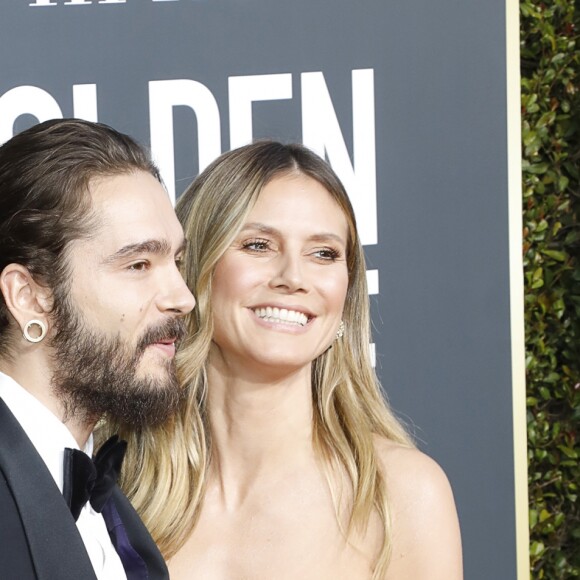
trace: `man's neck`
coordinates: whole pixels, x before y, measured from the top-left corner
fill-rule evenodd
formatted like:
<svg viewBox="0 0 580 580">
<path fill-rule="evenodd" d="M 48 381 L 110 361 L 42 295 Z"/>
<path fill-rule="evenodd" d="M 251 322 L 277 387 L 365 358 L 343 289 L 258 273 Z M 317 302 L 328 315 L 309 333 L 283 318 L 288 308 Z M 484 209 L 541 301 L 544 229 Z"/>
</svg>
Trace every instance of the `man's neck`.
<svg viewBox="0 0 580 580">
<path fill-rule="evenodd" d="M 52 372 L 48 368 L 47 361 L 38 360 L 38 357 L 19 356 L 10 360 L 0 359 L 0 370 L 10 377 L 33 396 L 63 423 L 71 433 L 79 445 L 80 449 L 84 448 L 97 420 L 81 420 L 74 416 L 67 416 L 65 405 L 57 396 L 51 383 Z"/>
</svg>

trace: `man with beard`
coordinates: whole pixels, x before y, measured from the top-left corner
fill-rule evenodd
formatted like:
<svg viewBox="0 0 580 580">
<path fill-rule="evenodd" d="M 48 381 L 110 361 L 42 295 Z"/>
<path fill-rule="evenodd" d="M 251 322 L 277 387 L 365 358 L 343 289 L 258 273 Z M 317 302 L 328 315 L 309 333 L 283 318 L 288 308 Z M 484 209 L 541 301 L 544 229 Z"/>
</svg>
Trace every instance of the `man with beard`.
<svg viewBox="0 0 580 580">
<path fill-rule="evenodd" d="M 175 347 L 184 332 L 183 317 L 196 303 L 182 279 L 178 267 L 185 244 L 182 230 L 155 167 L 147 155 L 132 139 L 104 125 L 71 119 L 45 122 L 19 134 L 0 147 L 0 531 L 0 577 L 9 579 L 81 580 L 158 579 L 169 577 L 163 559 L 136 513 L 115 484 L 126 443 L 109 439 L 92 462 L 92 430 L 99 419 L 105 416 L 124 424 L 158 425 L 175 411 L 181 398 L 174 367 Z"/>
</svg>

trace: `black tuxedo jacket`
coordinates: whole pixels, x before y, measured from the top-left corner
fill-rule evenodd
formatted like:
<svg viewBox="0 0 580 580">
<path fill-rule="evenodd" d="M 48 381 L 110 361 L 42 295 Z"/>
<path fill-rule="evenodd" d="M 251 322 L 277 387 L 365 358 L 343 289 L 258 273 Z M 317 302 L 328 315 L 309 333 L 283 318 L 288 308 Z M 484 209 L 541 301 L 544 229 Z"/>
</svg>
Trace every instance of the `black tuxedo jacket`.
<svg viewBox="0 0 580 580">
<path fill-rule="evenodd" d="M 4 580 L 97 580 L 90 561 L 75 522 L 65 501 L 48 469 L 18 422 L 0 398 L 0 577 Z M 147 580 L 164 580 L 169 578 L 165 562 L 143 524 L 125 496 L 116 487 L 111 498 L 121 518 L 131 544 L 147 565 L 148 572 Z"/>
</svg>

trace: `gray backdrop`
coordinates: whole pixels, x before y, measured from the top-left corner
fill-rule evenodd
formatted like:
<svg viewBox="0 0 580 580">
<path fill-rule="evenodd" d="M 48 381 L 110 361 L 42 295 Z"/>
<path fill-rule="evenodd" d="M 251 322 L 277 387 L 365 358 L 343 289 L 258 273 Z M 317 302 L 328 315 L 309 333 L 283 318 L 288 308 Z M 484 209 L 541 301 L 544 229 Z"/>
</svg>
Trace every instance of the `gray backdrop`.
<svg viewBox="0 0 580 580">
<path fill-rule="evenodd" d="M 368 0 L 362 3 L 344 0 L 125 0 L 3 0 L 0 10 L 0 142 L 45 117 L 74 115 L 105 122 L 151 145 L 171 189 L 179 194 L 211 157 L 252 136 L 304 141 L 327 156 L 349 187 L 364 238 L 374 288 L 372 299 L 377 368 L 394 408 L 413 429 L 421 447 L 443 465 L 454 487 L 462 527 L 466 579 L 516 579 L 509 301 L 505 0 Z"/>
</svg>

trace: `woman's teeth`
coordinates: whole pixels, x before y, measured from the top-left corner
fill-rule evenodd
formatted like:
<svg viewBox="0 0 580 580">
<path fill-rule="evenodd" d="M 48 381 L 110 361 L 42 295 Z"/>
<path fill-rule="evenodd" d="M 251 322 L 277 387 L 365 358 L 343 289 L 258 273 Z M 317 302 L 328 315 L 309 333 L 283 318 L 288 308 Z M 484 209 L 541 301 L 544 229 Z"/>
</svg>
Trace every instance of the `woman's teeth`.
<svg viewBox="0 0 580 580">
<path fill-rule="evenodd" d="M 295 324 L 302 326 L 306 325 L 308 321 L 308 317 L 303 313 L 296 311 L 283 308 L 282 309 L 275 307 L 267 307 L 263 308 L 256 308 L 252 311 L 260 318 L 268 322 L 278 323 Z"/>
</svg>

